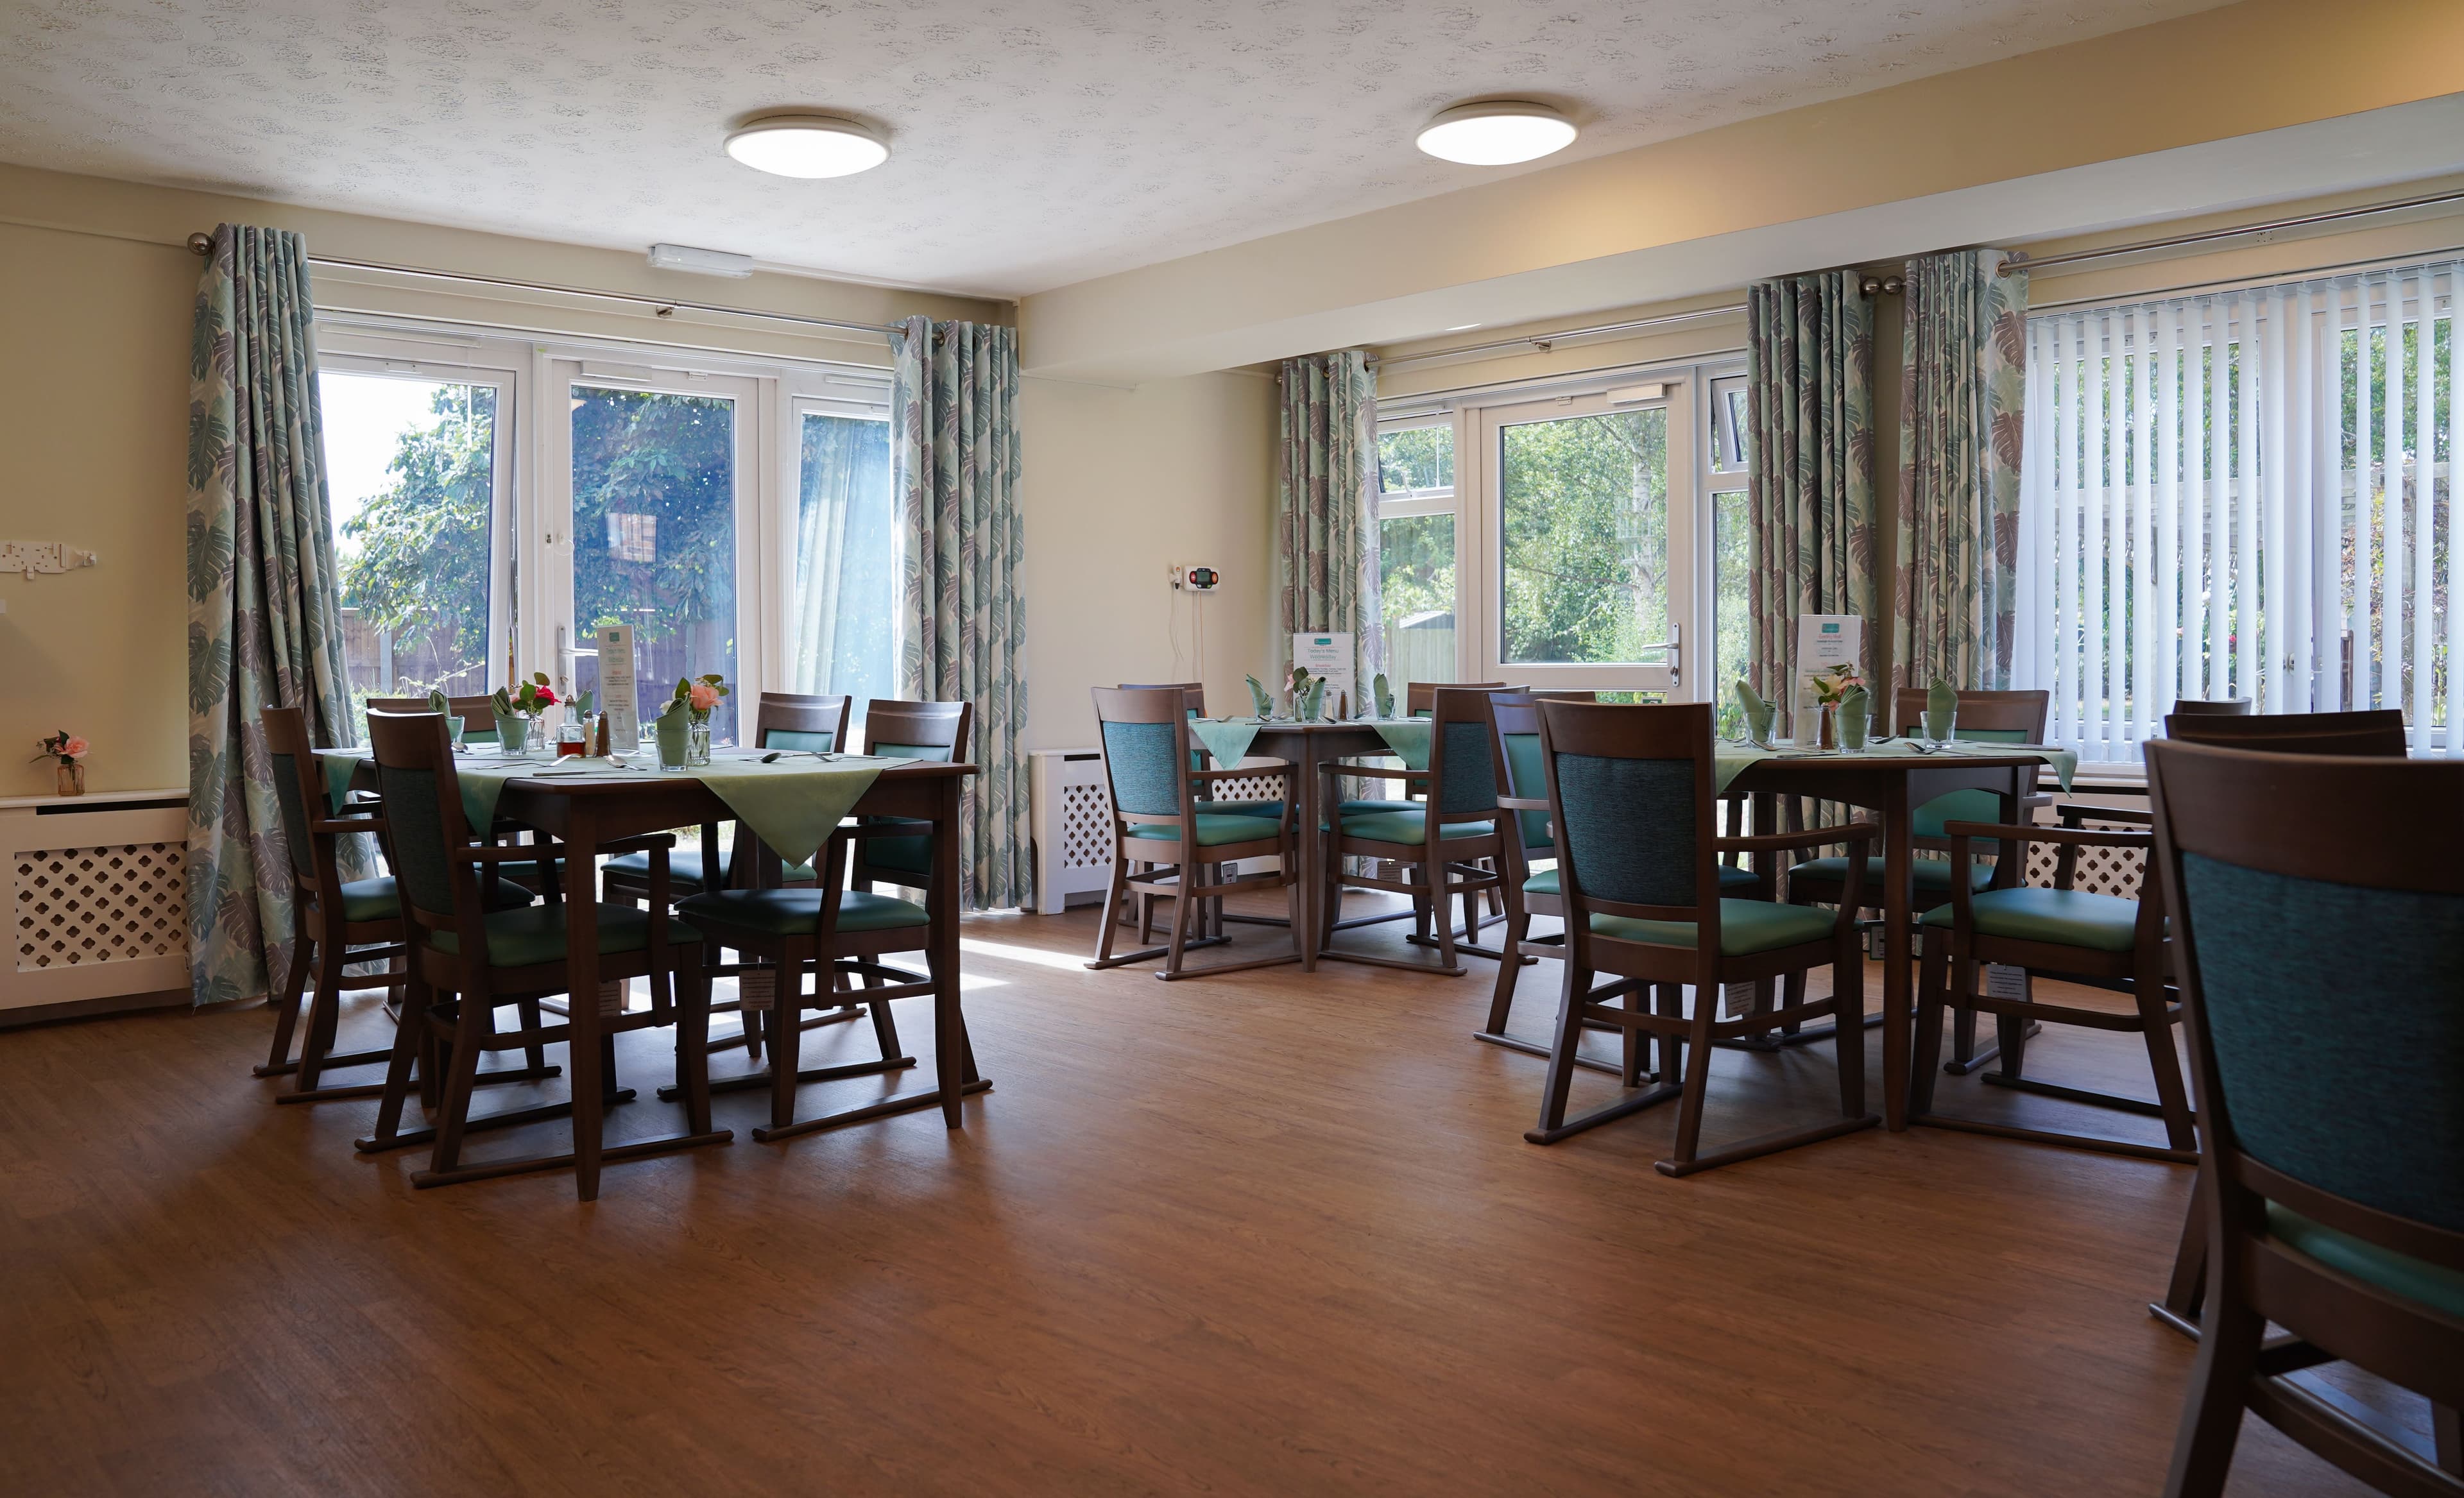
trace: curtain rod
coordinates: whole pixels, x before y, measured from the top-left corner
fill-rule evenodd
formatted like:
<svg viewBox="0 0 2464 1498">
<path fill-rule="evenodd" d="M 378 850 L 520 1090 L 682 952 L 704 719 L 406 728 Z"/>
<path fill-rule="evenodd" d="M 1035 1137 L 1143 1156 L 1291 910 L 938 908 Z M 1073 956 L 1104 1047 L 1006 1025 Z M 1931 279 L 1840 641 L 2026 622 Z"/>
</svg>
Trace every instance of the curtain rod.
<svg viewBox="0 0 2464 1498">
<path fill-rule="evenodd" d="M 376 262 L 310 255 L 311 265 L 359 270 L 635 303 L 659 309 L 660 316 L 678 308 L 895 337 L 904 333 L 899 327 L 749 309 L 462 273 L 447 272 Z M 211 235 L 199 231 L 188 236 L 187 247 L 201 256 L 211 254 Z"/>
<path fill-rule="evenodd" d="M 1997 275 L 2007 275 L 2054 266 L 2192 245 L 2402 210 L 2464 201 L 2464 188 L 2421 196 L 2327 210 L 2245 225 L 2035 257 L 2019 251 L 1997 265 Z"/>
</svg>

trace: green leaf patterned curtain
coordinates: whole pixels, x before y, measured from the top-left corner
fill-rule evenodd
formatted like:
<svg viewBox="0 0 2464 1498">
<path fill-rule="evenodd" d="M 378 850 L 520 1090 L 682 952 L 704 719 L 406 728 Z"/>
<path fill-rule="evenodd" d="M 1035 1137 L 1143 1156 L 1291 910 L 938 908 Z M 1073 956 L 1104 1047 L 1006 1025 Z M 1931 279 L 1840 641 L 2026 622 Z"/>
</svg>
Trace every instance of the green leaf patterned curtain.
<svg viewBox="0 0 2464 1498">
<path fill-rule="evenodd" d="M 1863 615 L 1870 640 L 1875 629 L 1872 386 L 1873 314 L 1855 272 L 1836 271 L 1756 283 L 1749 291 L 1749 523 L 1754 544 L 1749 604 L 1752 624 L 1749 674 L 1755 690 L 1778 704 L 1784 725 L 1793 711 L 1793 694 L 1788 690 L 1797 616 L 1808 612 Z"/>
<path fill-rule="evenodd" d="M 1287 667 L 1291 634 L 1313 631 L 1349 631 L 1353 635 L 1355 682 L 1368 684 L 1383 667 L 1382 617 L 1379 603 L 1375 501 L 1375 380 L 1362 350 L 1288 359 L 1280 367 L 1280 461 L 1277 518 L 1278 652 Z"/>
<path fill-rule="evenodd" d="M 296 232 L 219 225 L 194 305 L 187 519 L 190 795 L 187 861 L 194 1003 L 201 1004 L 267 994 L 270 975 L 287 971 L 294 927 L 291 876 L 259 716 L 265 705 L 300 707 L 317 746 L 354 744 L 318 399 L 310 276 L 304 242 Z M 343 856 L 356 865 L 361 851 L 349 839 Z"/>
<path fill-rule="evenodd" d="M 1910 260 L 1905 277 L 1894 682 L 1923 686 L 1939 676 L 1956 687 L 1999 690 L 2009 686 L 2015 632 L 2015 582 L 2025 389 L 2027 276 L 1994 274 L 2005 253 L 1988 248 Z"/>
<path fill-rule="evenodd" d="M 892 401 L 892 482 L 899 509 L 901 600 L 897 630 L 901 690 L 914 699 L 974 702 L 973 760 L 980 768 L 965 789 L 959 861 L 962 905 L 973 910 L 1016 908 L 1033 903 L 1028 821 L 1029 767 L 1019 741 L 1026 717 L 1026 685 L 1020 672 L 1026 606 L 1015 582 L 1025 538 L 1019 505 L 1018 345 L 1015 328 L 907 319 L 894 352 Z"/>
</svg>

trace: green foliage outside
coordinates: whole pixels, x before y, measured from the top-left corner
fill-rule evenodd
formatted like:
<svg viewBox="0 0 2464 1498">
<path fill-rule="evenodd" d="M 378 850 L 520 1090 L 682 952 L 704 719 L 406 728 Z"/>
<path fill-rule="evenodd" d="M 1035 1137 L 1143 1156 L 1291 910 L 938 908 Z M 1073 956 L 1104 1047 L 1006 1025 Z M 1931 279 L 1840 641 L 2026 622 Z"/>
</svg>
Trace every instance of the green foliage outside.
<svg viewBox="0 0 2464 1498">
<path fill-rule="evenodd" d="M 429 681 L 401 677 L 397 689 L 416 695 L 434 686 L 454 694 L 476 691 L 485 680 L 490 577 L 489 531 L 494 485 L 493 455 L 495 392 L 490 386 L 439 386 L 429 406 L 439 423 L 403 433 L 388 470 L 394 481 L 340 529 L 359 549 L 340 567 L 341 601 L 373 628 L 389 630 L 405 644 L 425 637 L 443 667 Z M 368 684 L 354 684 L 354 698 L 364 700 Z"/>
<path fill-rule="evenodd" d="M 1505 430 L 1501 453 L 1504 659 L 1509 663 L 1615 664 L 1662 658 L 1655 647 L 1667 639 L 1667 412 L 1657 408 L 1515 425 Z"/>
</svg>

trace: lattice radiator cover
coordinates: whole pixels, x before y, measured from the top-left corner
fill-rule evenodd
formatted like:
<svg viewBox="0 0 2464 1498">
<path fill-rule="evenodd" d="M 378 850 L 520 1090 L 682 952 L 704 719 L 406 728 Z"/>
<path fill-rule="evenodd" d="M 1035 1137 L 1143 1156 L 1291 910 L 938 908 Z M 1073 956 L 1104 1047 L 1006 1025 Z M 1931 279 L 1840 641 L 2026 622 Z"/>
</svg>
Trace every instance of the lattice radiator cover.
<svg viewBox="0 0 2464 1498">
<path fill-rule="evenodd" d="M 1035 906 L 1041 914 L 1057 914 L 1066 908 L 1069 894 L 1101 893 L 1109 888 L 1111 866 L 1110 840 L 1111 809 L 1099 751 L 1090 749 L 1033 751 L 1030 817 L 1037 879 Z"/>
<path fill-rule="evenodd" d="M 20 851 L 13 855 L 17 947 L 15 967 L 20 972 L 145 958 L 184 957 L 187 950 L 185 889 L 185 844 L 155 843 Z"/>
</svg>

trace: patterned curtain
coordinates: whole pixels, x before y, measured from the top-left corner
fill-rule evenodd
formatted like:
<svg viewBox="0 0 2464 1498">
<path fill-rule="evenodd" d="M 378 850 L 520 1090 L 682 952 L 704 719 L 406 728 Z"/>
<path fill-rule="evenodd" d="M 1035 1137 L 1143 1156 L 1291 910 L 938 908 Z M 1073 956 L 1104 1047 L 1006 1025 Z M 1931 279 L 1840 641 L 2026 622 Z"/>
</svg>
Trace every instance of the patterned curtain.
<svg viewBox="0 0 2464 1498">
<path fill-rule="evenodd" d="M 1875 628 L 1871 308 L 1853 271 L 1835 271 L 1753 284 L 1749 299 L 1749 528 L 1752 534 L 1750 680 L 1756 691 L 1779 704 L 1782 724 L 1790 722 L 1794 694 L 1788 690 L 1797 616 L 1808 612 L 1864 615 L 1869 641 Z"/>
<path fill-rule="evenodd" d="M 190 795 L 187 861 L 194 1003 L 264 996 L 272 974 L 287 971 L 293 927 L 291 872 L 258 714 L 267 704 L 302 708 L 313 742 L 323 747 L 354 744 L 319 408 L 309 270 L 304 243 L 296 232 L 219 225 L 194 305 L 187 518 Z M 359 839 L 347 839 L 343 856 L 357 865 Z"/>
<path fill-rule="evenodd" d="M 964 909 L 1012 909 L 1032 903 L 1027 760 L 1019 744 L 1026 715 L 1026 686 L 1020 673 L 1026 607 L 1015 575 L 1023 552 L 1023 524 L 1019 507 L 1018 345 L 1015 328 L 907 319 L 895 351 L 892 397 L 892 469 L 900 555 L 899 676 L 902 692 L 915 699 L 974 702 L 972 759 L 980 768 L 965 788 L 959 861 Z"/>
<path fill-rule="evenodd" d="M 1960 688 L 2006 689 L 2010 682 L 2015 629 L 2015 588 L 2025 386 L 2027 276 L 1994 274 L 2005 253 L 1988 248 L 1910 260 L 1906 271 L 1894 665 L 1894 684 L 1925 685 L 1938 676 Z"/>
<path fill-rule="evenodd" d="M 1287 360 L 1280 370 L 1281 403 L 1277 534 L 1278 654 L 1287 662 L 1291 634 L 1311 631 L 1350 631 L 1354 637 L 1354 677 L 1362 692 L 1384 666 L 1376 523 L 1375 388 L 1364 351 L 1353 350 Z"/>
</svg>

